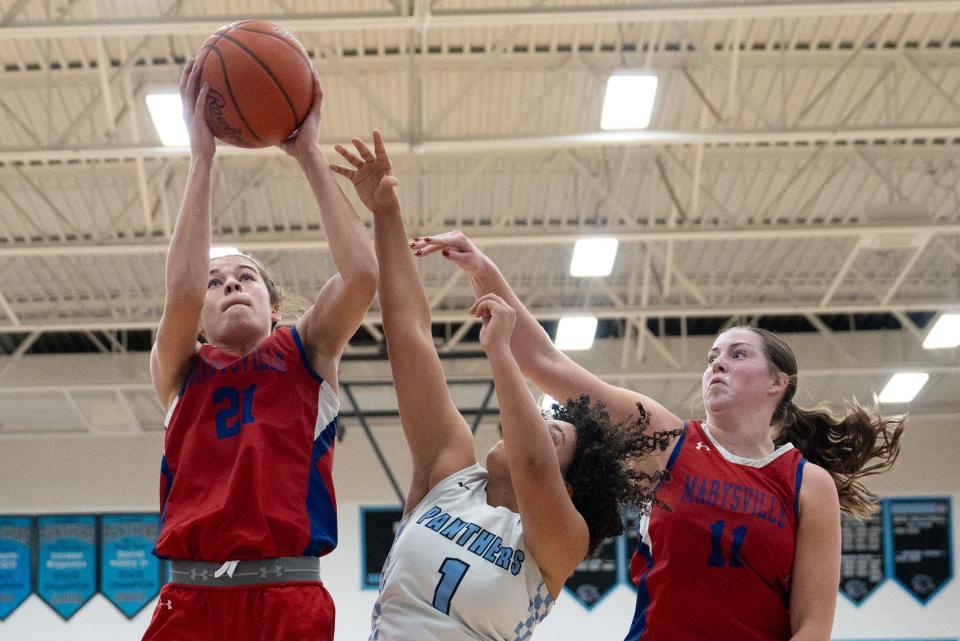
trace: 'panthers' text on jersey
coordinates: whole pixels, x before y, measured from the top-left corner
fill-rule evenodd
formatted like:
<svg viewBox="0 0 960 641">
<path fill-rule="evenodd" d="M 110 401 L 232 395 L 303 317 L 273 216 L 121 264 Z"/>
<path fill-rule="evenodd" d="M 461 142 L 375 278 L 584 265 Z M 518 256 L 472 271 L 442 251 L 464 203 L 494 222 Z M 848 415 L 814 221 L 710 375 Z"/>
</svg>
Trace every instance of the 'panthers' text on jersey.
<svg viewBox="0 0 960 641">
<path fill-rule="evenodd" d="M 449 476 L 431 489 L 417 507 L 405 516 L 384 567 L 379 596 L 374 608 L 370 641 L 397 641 L 415 638 L 419 641 L 522 641 L 528 639 L 535 625 L 547 615 L 553 603 L 539 569 L 524 542 L 520 516 L 506 508 L 488 506 L 486 497 L 487 471 L 478 464 Z"/>
</svg>

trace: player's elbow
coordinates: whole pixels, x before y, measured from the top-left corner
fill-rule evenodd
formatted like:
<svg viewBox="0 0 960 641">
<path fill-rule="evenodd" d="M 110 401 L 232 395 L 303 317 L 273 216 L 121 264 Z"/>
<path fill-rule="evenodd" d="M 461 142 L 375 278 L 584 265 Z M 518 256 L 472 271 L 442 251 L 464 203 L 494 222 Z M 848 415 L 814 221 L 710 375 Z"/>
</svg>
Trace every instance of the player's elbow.
<svg viewBox="0 0 960 641">
<path fill-rule="evenodd" d="M 376 261 L 371 264 L 365 264 L 349 271 L 350 272 L 341 274 L 347 286 L 358 296 L 363 296 L 371 300 L 377 292 L 379 277 L 378 267 Z"/>
</svg>

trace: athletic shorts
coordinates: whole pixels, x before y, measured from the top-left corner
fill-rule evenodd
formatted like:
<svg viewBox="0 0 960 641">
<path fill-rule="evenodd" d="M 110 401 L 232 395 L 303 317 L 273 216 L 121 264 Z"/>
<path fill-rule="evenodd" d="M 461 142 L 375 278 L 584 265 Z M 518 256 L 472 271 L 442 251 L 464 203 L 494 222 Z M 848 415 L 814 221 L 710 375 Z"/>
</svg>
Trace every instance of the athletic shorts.
<svg viewBox="0 0 960 641">
<path fill-rule="evenodd" d="M 333 641 L 335 605 L 323 584 L 298 582 L 220 587 L 206 587 L 169 583 L 161 588 L 159 600 L 143 641 Z"/>
</svg>

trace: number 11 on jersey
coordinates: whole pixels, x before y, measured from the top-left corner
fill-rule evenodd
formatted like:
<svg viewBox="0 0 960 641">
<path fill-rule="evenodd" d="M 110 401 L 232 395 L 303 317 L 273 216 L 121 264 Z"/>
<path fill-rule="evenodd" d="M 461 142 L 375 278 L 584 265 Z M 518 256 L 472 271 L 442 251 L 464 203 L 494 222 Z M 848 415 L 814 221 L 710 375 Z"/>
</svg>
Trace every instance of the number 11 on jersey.
<svg viewBox="0 0 960 641">
<path fill-rule="evenodd" d="M 451 601 L 462 580 L 470 566 L 466 563 L 458 559 L 447 556 L 438 570 L 441 575 L 441 579 L 436 588 L 432 604 L 436 609 L 445 614 L 449 615 Z"/>
</svg>

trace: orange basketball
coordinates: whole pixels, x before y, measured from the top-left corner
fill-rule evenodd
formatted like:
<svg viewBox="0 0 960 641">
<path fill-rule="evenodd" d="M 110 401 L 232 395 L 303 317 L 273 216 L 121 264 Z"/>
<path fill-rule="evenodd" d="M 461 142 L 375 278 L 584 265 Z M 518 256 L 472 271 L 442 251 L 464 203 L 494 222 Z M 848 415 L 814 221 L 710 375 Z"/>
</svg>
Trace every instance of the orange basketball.
<svg viewBox="0 0 960 641">
<path fill-rule="evenodd" d="M 232 145 L 251 148 L 268 147 L 284 141 L 297 132 L 308 112 L 314 99 L 313 70 L 305 49 L 295 37 L 280 26 L 264 21 L 248 20 L 232 23 L 220 28 L 204 42 L 196 58 L 201 68 L 201 83 L 208 82 L 210 88 L 205 111 L 206 119 L 214 135 Z"/>
</svg>

